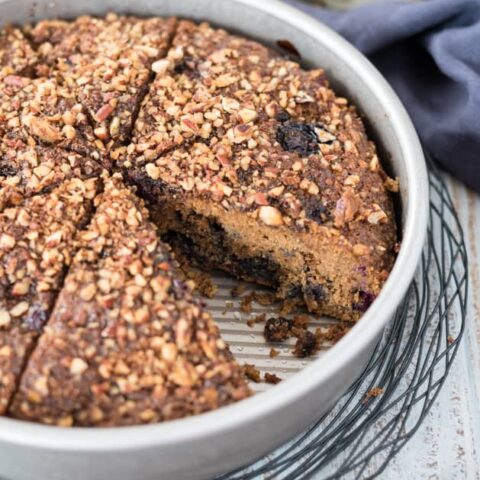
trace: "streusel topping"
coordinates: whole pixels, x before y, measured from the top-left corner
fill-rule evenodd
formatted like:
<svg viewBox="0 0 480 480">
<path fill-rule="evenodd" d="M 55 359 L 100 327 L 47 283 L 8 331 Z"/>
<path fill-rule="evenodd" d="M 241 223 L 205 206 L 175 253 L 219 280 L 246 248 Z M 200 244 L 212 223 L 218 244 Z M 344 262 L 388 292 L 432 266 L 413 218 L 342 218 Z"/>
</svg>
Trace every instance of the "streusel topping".
<svg viewBox="0 0 480 480">
<path fill-rule="evenodd" d="M 81 17 L 72 22 L 53 21 L 47 20 L 36 25 L 30 33 L 42 62 L 46 63 L 75 93 L 81 104 L 87 109 L 94 124 L 95 136 L 107 144 L 111 141 L 123 142 L 128 138 L 132 125 L 132 120 L 135 116 L 151 75 L 151 64 L 165 55 L 176 23 L 175 19 L 150 18 L 146 19 L 110 14 L 103 18 Z"/>
<path fill-rule="evenodd" d="M 103 149 L 103 145 L 101 141 L 95 139 L 84 108 L 77 100 L 75 93 L 72 89 L 59 82 L 54 78 L 44 78 L 32 79 L 15 75 L 8 75 L 0 83 L 0 136 L 4 139 L 21 139 L 24 143 L 32 146 L 37 144 L 52 146 L 72 151 L 85 155 L 89 155 L 98 160 Z"/>
</svg>

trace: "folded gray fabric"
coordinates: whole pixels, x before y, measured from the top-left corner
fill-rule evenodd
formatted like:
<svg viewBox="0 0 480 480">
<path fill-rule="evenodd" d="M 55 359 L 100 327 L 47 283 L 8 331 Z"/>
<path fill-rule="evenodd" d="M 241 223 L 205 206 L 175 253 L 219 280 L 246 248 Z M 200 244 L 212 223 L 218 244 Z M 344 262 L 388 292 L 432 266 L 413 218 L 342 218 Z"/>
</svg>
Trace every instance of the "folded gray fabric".
<svg viewBox="0 0 480 480">
<path fill-rule="evenodd" d="M 413 120 L 426 148 L 440 164 L 471 187 L 480 192 L 480 0 L 428 0 L 413 2 L 382 2 L 360 7 L 344 12 L 330 11 L 295 0 L 286 1 L 309 13 L 330 26 L 366 54 L 388 80 L 404 103 Z"/>
</svg>

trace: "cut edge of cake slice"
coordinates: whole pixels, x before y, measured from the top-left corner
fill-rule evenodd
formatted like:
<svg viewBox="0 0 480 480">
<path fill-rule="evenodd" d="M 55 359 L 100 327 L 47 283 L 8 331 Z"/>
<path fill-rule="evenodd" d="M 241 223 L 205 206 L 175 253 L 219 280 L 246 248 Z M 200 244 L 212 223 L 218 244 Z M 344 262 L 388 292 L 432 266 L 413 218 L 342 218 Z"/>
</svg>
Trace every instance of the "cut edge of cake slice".
<svg viewBox="0 0 480 480">
<path fill-rule="evenodd" d="M 137 186 L 141 195 L 149 201 L 152 218 L 170 242 L 207 269 L 217 267 L 245 279 L 269 285 L 276 289 L 278 297 L 293 304 L 304 301 L 310 311 L 346 320 L 356 320 L 364 313 L 379 293 L 393 265 L 397 243 L 395 216 L 390 190 L 397 191 L 398 185 L 383 172 L 373 144 L 367 138 L 360 120 L 346 104 L 334 105 L 335 117 L 331 124 L 309 123 L 291 118 L 283 122 L 272 120 L 244 125 L 242 142 L 233 142 L 228 134 L 209 142 L 180 147 L 141 167 L 125 169 L 127 177 Z"/>
</svg>

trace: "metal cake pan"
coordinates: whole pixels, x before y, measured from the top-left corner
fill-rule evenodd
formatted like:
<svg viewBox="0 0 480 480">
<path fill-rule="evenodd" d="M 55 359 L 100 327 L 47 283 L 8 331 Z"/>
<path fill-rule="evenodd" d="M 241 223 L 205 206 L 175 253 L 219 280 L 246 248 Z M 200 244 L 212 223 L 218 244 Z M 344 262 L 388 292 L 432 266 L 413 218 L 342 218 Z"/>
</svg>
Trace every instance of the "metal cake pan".
<svg viewBox="0 0 480 480">
<path fill-rule="evenodd" d="M 0 418 L 0 477 L 7 479 L 118 479 L 186 480 L 208 478 L 252 461 L 299 433 L 328 410 L 362 371 L 376 342 L 405 293 L 419 261 L 427 227 L 428 184 L 424 158 L 419 140 L 406 111 L 389 85 L 368 60 L 346 41 L 325 26 L 295 9 L 275 0 L 109 0 L 105 1 L 91 0 L 0 0 L 0 22 L 21 24 L 52 17 L 70 18 L 83 14 L 102 15 L 109 11 L 142 15 L 173 15 L 211 22 L 270 44 L 280 39 L 289 39 L 301 53 L 305 64 L 324 67 L 336 90 L 348 97 L 366 117 L 371 136 L 375 139 L 392 174 L 400 176 L 400 200 L 402 245 L 393 270 L 379 297 L 350 332 L 324 355 L 288 379 L 268 391 L 220 410 L 185 419 L 160 424 L 133 427 L 89 429 L 82 428 L 63 429 Z"/>
</svg>

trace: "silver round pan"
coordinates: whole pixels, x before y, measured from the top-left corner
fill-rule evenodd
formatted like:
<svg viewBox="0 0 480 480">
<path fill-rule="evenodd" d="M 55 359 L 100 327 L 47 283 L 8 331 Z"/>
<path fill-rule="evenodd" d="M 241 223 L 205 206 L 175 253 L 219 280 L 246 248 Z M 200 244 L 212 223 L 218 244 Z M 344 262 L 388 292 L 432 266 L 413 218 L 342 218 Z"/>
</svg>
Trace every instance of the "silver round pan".
<svg viewBox="0 0 480 480">
<path fill-rule="evenodd" d="M 376 342 L 405 293 L 413 275 L 422 250 L 427 224 L 428 185 L 423 154 L 417 135 L 404 108 L 386 81 L 361 53 L 327 27 L 296 10 L 276 0 L 121 0 L 98 1 L 94 0 L 0 0 L 0 22 L 27 23 L 43 18 L 69 18 L 84 14 L 100 15 L 110 11 L 143 15 L 173 15 L 208 21 L 270 44 L 280 39 L 288 39 L 300 51 L 306 66 L 320 66 L 325 69 L 335 89 L 350 99 L 366 117 L 372 137 L 389 163 L 388 167 L 400 180 L 402 246 L 392 272 L 379 297 L 350 332 L 323 356 L 292 377 L 266 392 L 211 413 L 161 424 L 135 427 L 87 429 L 63 429 L 0 418 L 0 477 L 11 479 L 117 479 L 187 480 L 208 478 L 254 460 L 300 432 L 329 409 L 361 372 Z"/>
</svg>

